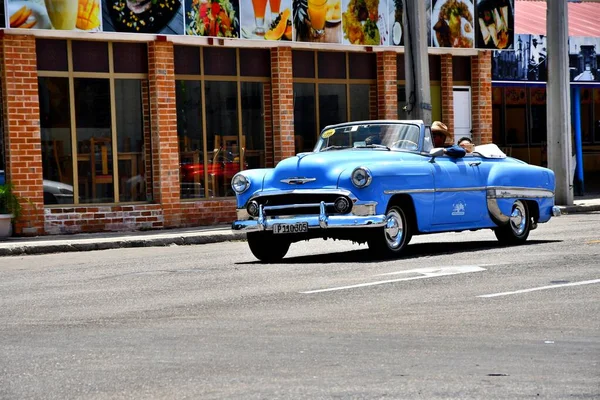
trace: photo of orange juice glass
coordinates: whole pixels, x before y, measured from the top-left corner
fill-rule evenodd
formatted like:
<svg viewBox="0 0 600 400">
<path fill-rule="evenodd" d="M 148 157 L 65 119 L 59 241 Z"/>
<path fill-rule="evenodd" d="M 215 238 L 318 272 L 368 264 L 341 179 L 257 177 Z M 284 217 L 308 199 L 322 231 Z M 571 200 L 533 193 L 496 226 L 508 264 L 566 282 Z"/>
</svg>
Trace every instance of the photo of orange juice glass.
<svg viewBox="0 0 600 400">
<path fill-rule="evenodd" d="M 280 11 L 280 6 L 281 0 L 269 0 L 271 12 L 272 14 L 272 20 L 274 21 L 278 15 Z"/>
<path fill-rule="evenodd" d="M 265 35 L 264 20 L 266 8 L 267 0 L 252 0 L 256 26 L 255 30 L 253 31 L 256 35 L 263 36 Z"/>
<path fill-rule="evenodd" d="M 324 33 L 324 29 L 326 17 L 327 9 L 327 0 L 308 0 L 308 13 L 312 27 L 313 33 L 316 37 L 321 37 Z"/>
<path fill-rule="evenodd" d="M 48 15 L 54 29 L 61 30 L 71 30 L 75 29 L 78 11 L 78 0 L 45 0 L 45 3 Z"/>
</svg>

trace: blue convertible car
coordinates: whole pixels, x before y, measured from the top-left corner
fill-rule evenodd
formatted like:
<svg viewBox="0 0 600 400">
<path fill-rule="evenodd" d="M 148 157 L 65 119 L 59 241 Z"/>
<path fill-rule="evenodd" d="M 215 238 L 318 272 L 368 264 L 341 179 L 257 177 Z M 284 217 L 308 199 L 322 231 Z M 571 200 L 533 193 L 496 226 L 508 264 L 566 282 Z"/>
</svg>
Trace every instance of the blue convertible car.
<svg viewBox="0 0 600 400">
<path fill-rule="evenodd" d="M 231 229 L 246 231 L 249 247 L 255 257 L 264 262 L 279 261 L 285 256 L 291 243 L 316 238 L 330 238 L 365 243 L 380 256 L 397 256 L 404 250 L 413 235 L 442 232 L 487 229 L 492 229 L 501 242 L 512 244 L 524 243 L 532 229 L 561 213 L 554 203 L 555 178 L 553 171 L 508 157 L 494 144 L 476 146 L 472 154 L 457 154 L 433 147 L 431 131 L 422 121 L 384 121 L 354 122 L 325 127 L 313 152 L 303 153 L 281 161 L 275 168 L 246 170 L 234 175 L 231 185 L 237 196 L 237 218 Z"/>
</svg>

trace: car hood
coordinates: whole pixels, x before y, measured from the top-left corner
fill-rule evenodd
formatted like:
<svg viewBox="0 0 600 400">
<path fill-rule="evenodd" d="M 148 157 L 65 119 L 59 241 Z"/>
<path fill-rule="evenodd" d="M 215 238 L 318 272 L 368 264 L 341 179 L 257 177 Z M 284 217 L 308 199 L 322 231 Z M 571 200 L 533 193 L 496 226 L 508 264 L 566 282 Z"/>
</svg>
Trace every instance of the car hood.
<svg viewBox="0 0 600 400">
<path fill-rule="evenodd" d="M 318 153 L 302 153 L 283 160 L 265 176 L 264 188 L 283 189 L 338 188 L 339 175 L 344 171 L 361 166 L 368 166 L 378 162 L 397 161 L 402 160 L 402 153 L 377 149 L 363 149 L 359 150 L 335 150 Z"/>
</svg>

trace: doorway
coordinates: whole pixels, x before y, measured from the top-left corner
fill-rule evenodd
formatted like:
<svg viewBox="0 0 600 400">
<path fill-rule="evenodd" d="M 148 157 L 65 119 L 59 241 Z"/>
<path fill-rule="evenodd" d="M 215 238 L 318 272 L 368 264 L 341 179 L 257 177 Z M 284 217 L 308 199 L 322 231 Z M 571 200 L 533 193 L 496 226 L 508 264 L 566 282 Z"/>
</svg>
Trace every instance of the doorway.
<svg viewBox="0 0 600 400">
<path fill-rule="evenodd" d="M 454 143 L 457 144 L 458 140 L 463 137 L 467 137 L 472 138 L 472 126 L 471 103 L 471 88 L 467 86 L 457 86 L 453 88 L 454 127 Z"/>
</svg>

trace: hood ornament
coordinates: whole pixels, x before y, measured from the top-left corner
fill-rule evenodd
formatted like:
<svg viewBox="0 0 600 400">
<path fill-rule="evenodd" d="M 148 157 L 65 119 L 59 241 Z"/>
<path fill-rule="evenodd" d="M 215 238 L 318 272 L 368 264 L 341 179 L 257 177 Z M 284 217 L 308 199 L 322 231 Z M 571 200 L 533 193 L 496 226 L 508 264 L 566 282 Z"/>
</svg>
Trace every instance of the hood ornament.
<svg viewBox="0 0 600 400">
<path fill-rule="evenodd" d="M 280 182 L 284 183 L 297 185 L 298 184 L 304 184 L 310 182 L 316 181 L 316 178 L 295 177 L 294 177 L 292 178 L 282 179 Z"/>
</svg>

